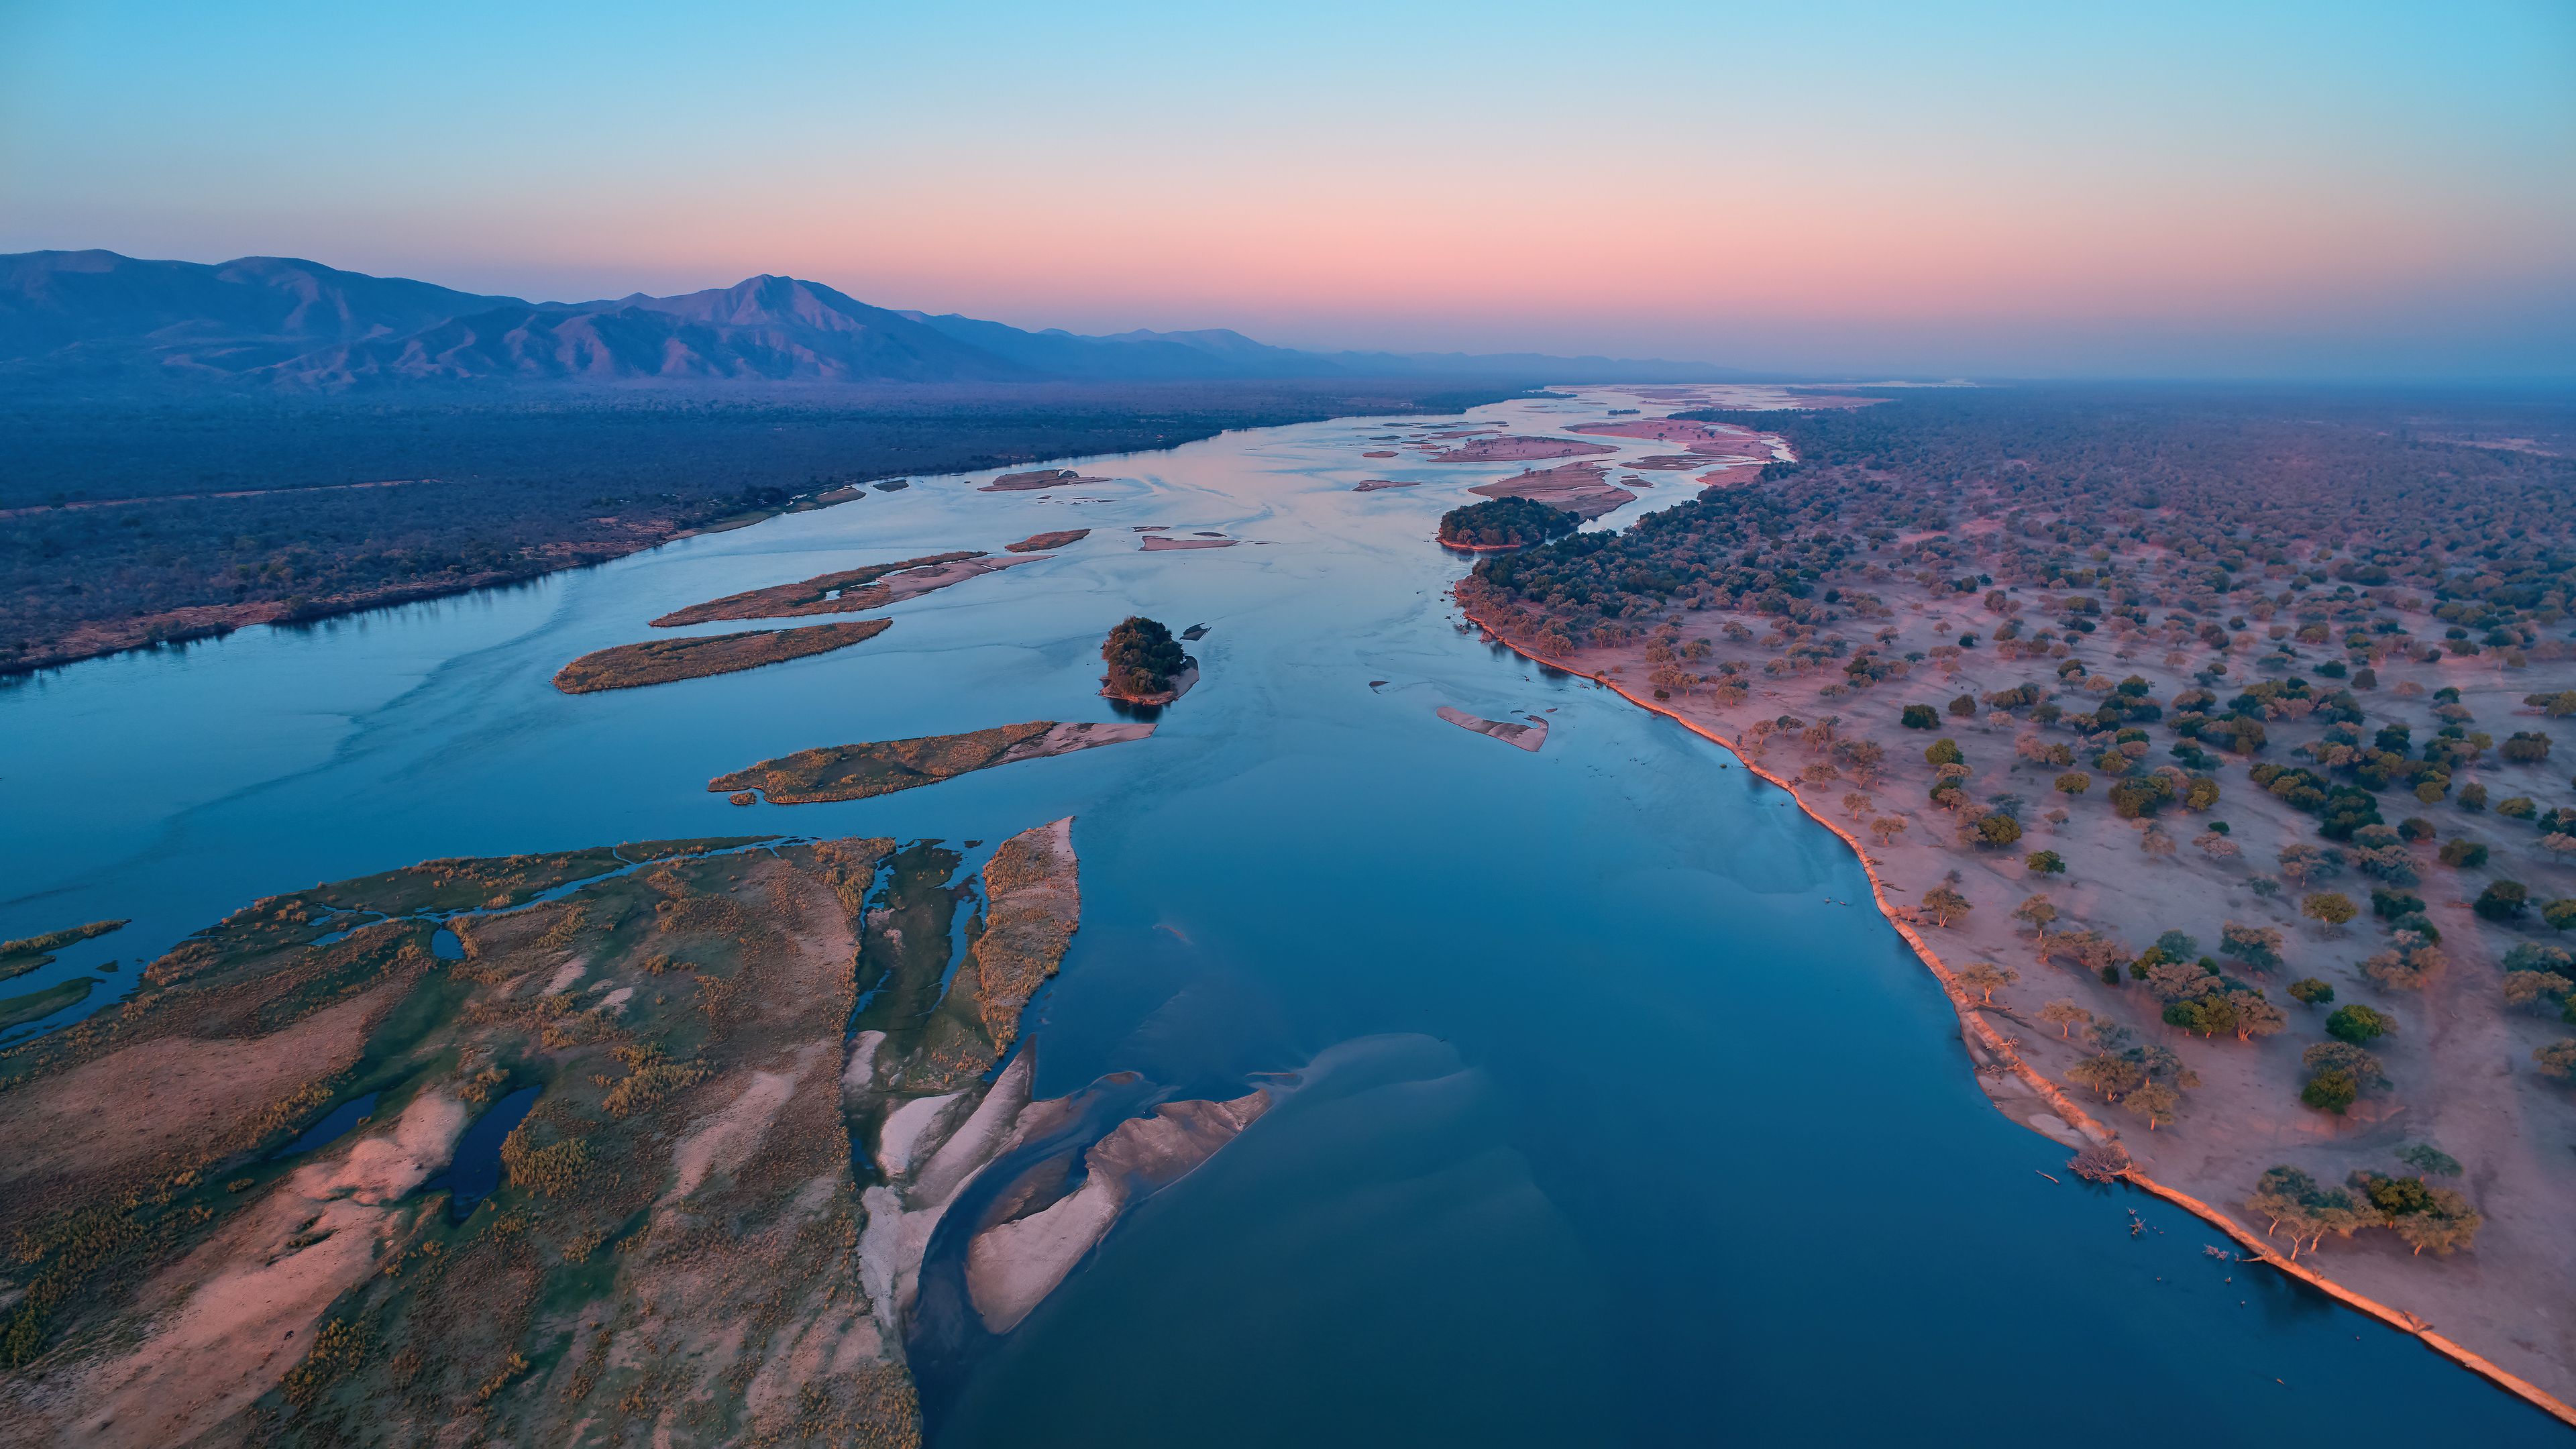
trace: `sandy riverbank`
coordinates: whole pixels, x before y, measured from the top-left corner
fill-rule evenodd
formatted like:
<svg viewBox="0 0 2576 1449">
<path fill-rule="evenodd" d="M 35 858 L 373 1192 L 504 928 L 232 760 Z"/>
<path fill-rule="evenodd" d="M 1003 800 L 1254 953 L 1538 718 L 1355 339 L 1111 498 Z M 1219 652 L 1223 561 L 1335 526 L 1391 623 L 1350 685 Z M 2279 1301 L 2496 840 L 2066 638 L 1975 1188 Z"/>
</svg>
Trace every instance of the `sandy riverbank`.
<svg viewBox="0 0 2576 1449">
<path fill-rule="evenodd" d="M 2033 1065 L 2015 1040 L 1997 1032 L 1955 968 L 1935 949 L 1913 918 L 1914 909 L 1891 899 L 1882 865 L 1857 834 L 1833 818 L 1794 781 L 1766 767 L 1734 737 L 1616 679 L 1610 672 L 1546 653 L 1497 629 L 1492 621 L 1461 601 L 1462 612 L 1492 637 L 1529 661 L 1585 678 L 1732 751 L 1748 770 L 1789 794 L 1803 812 L 1849 845 L 1870 881 L 1874 905 L 1944 987 L 1961 1022 L 1963 1044 L 1980 1067 L 1990 1062 L 2037 1102 L 2017 1108 L 2012 1093 L 1979 1076 L 1999 1109 L 2019 1123 L 2070 1146 L 2119 1142 L 2122 1134 L 2099 1119 Z M 2392 1327 L 2414 1335 L 2432 1349 L 2574 1426 L 2576 1405 L 2442 1332 L 2420 1315 L 2362 1292 L 2315 1269 L 2316 1258 L 2295 1262 L 2279 1253 L 2270 1241 L 2224 1209 L 2154 1177 L 2134 1163 L 2121 1178 L 2215 1225 L 2241 1246 L 2249 1260 L 2262 1262 Z"/>
</svg>

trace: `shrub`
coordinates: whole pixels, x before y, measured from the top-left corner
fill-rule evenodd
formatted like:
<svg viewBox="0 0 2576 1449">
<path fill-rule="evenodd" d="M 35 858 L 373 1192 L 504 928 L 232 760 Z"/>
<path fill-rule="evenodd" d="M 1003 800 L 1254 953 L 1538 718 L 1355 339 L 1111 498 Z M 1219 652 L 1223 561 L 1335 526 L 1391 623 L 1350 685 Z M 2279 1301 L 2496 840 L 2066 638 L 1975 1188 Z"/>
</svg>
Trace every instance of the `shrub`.
<svg viewBox="0 0 2576 1449">
<path fill-rule="evenodd" d="M 2319 979 L 2311 977 L 2292 983 L 2287 989 L 2288 994 L 2296 1001 L 2312 1006 L 2330 1003 L 2334 998 L 2334 987 Z"/>
<path fill-rule="evenodd" d="M 1928 765 L 1937 766 L 1964 764 L 1964 755 L 1954 740 L 1944 736 L 1925 749 L 1924 757 Z"/>
<path fill-rule="evenodd" d="M 2543 920 L 2553 929 L 2562 930 L 2576 928 L 2576 898 L 2563 898 L 2548 902 L 2542 909 Z"/>
<path fill-rule="evenodd" d="M 2534 818 L 2537 813 L 2537 807 L 2529 797 L 2515 796 L 2498 803 L 2495 807 L 2496 813 L 2510 818 L 2526 820 Z"/>
<path fill-rule="evenodd" d="M 2534 1050 L 2532 1056 L 2542 1074 L 2561 1082 L 2576 1079 L 2576 1039 L 2562 1039 Z"/>
<path fill-rule="evenodd" d="M 2067 868 L 2060 855 L 2052 850 L 2039 850 L 2031 853 L 2025 857 L 2025 868 L 2034 873 L 2063 874 Z"/>
<path fill-rule="evenodd" d="M 2421 913 L 2425 908 L 2425 902 L 2420 898 L 2405 892 L 2375 887 L 2370 894 L 2373 913 L 2384 919 L 2394 919 L 2408 915 Z"/>
<path fill-rule="evenodd" d="M 2269 969 L 2281 964 L 2280 950 L 2282 943 L 2281 933 L 2275 928 L 2249 926 L 2234 922 L 2227 922 L 2222 925 L 2221 951 L 2259 969 Z"/>
<path fill-rule="evenodd" d="M 1963 694 L 1949 702 L 1947 709 L 1951 716 L 1959 718 L 1973 718 L 1977 712 L 1977 702 L 1971 695 Z"/>
<path fill-rule="evenodd" d="M 2483 784 L 2473 783 L 2460 788 L 2456 800 L 2460 807 L 2468 811 L 2481 811 L 2486 808 L 2490 794 Z"/>
<path fill-rule="evenodd" d="M 1931 729 L 1937 727 L 1938 715 L 1932 706 L 1921 704 L 1913 704 L 1903 707 L 1901 719 L 1902 727 L 1910 729 Z"/>
<path fill-rule="evenodd" d="M 2455 837 L 2441 846 L 2437 856 L 2442 864 L 2456 868 L 2471 869 L 2483 867 L 2489 859 L 2489 850 L 2486 845 L 2463 837 Z"/>
<path fill-rule="evenodd" d="M 2415 842 L 2436 838 L 2439 832 L 2432 823 L 2420 817 L 2407 817 L 2398 827 L 2400 837 L 2407 842 Z"/>
<path fill-rule="evenodd" d="M 2539 763 L 2547 758 L 2552 742 L 2547 734 L 2538 732 L 2516 732 L 2502 744 L 2499 752 L 2504 760 L 2514 763 Z"/>
<path fill-rule="evenodd" d="M 2393 1019 L 2365 1005 L 2356 1003 L 2341 1007 L 2329 1015 L 2325 1024 L 2328 1034 L 2338 1039 L 2358 1045 L 2364 1045 L 2380 1036 L 2390 1034 L 2396 1027 Z"/>
<path fill-rule="evenodd" d="M 2070 772 L 2059 775 L 2054 782 L 2054 789 L 2071 797 L 2082 795 L 2088 791 L 2092 782 L 2090 775 L 2080 772 Z"/>
</svg>

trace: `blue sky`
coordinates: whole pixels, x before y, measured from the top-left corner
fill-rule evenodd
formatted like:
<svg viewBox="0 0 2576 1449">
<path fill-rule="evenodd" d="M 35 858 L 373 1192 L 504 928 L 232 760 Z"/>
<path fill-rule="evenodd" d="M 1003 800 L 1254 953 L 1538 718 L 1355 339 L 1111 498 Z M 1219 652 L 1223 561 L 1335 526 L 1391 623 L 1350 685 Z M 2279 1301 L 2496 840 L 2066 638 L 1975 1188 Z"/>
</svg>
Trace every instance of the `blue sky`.
<svg viewBox="0 0 2576 1449">
<path fill-rule="evenodd" d="M 570 297 L 715 286 L 761 270 L 815 277 L 873 301 L 1094 330 L 1225 325 L 1296 345 L 1595 351 L 1813 370 L 1996 375 L 2576 376 L 2576 5 L 1769 5 L 1064 6 L 63 4 L 0 0 L 0 250 L 88 246 L 200 260 L 266 252 L 522 295 Z"/>
</svg>

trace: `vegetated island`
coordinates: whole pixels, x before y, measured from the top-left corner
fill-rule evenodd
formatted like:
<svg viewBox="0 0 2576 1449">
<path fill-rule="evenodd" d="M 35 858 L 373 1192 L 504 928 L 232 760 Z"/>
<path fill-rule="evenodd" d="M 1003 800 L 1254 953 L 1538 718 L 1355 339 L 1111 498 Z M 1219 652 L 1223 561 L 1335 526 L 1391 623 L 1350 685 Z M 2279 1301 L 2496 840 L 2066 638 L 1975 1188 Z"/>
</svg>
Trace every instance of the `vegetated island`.
<svg viewBox="0 0 2576 1449">
<path fill-rule="evenodd" d="M 2576 809 L 2559 744 L 2576 716 L 2574 465 L 2565 458 L 2430 439 L 2480 427 L 2459 399 L 2333 403 L 1960 390 L 1845 411 L 1708 418 L 1782 433 L 1799 458 L 1611 533 L 1585 533 L 1480 562 L 1455 593 L 1470 616 L 1530 658 L 1593 678 L 1729 747 L 1852 845 L 1871 871 L 1874 898 L 1949 990 L 1982 1084 L 2015 1119 L 2079 1149 L 2076 1171 L 2132 1182 L 2225 1227 L 2245 1254 L 2320 1286 L 2576 1423 L 2576 1245 L 2560 1227 L 2576 1175 L 2576 975 Z"/>
<path fill-rule="evenodd" d="M 1438 541 L 1445 546 L 1469 551 L 1502 550 L 1548 541 L 1574 531 L 1582 521 L 1574 512 L 1514 496 L 1463 506 L 1443 514 L 1438 531 Z"/>
<path fill-rule="evenodd" d="M 1585 520 L 1600 517 L 1637 498 L 1636 494 L 1605 481 L 1606 469 L 1598 463 L 1576 462 L 1549 469 L 1533 469 L 1497 482 L 1471 487 L 1468 492 L 1490 498 L 1525 498 L 1568 511 Z"/>
<path fill-rule="evenodd" d="M 1036 533 L 1022 540 L 1004 546 L 1007 552 L 1023 554 L 1064 547 L 1084 539 L 1091 530 L 1087 528 Z"/>
<path fill-rule="evenodd" d="M 651 627 L 666 628 L 721 621 L 857 612 L 878 608 L 1033 560 L 992 558 L 980 552 L 962 550 L 818 575 L 798 582 L 734 594 L 667 613 L 650 621 Z"/>
<path fill-rule="evenodd" d="M 38 1020 L 86 1000 L 96 984 L 96 978 L 84 976 L 70 979 L 33 992 L 0 998 L 0 1031 Z"/>
<path fill-rule="evenodd" d="M 820 747 L 761 762 L 709 781 L 710 792 L 726 793 L 756 790 L 772 804 L 797 804 L 864 799 L 927 785 L 983 769 L 1145 738 L 1155 727 L 1149 722 L 1064 722 L 1034 721 L 958 734 Z"/>
<path fill-rule="evenodd" d="M 1364 481 L 1354 486 L 1351 492 L 1360 493 L 1421 486 L 1418 481 L 1402 481 L 1374 479 Z"/>
<path fill-rule="evenodd" d="M 882 839 L 659 843 L 489 860 L 444 860 L 254 903 L 155 961 L 127 1007 L 0 1052 L 0 1181 L 18 1238 L 0 1279 L 0 1416 L 12 1442 L 421 1444 L 465 1423 L 497 1442 L 919 1443 L 918 1405 L 903 1348 L 932 1226 L 963 1187 L 1023 1139 L 1081 1122 L 1087 1097 L 1031 1101 L 1028 1053 L 1001 1067 L 1032 993 L 1059 969 L 1081 914 L 1071 820 L 1015 834 L 966 885 L 954 850 Z M 970 1305 L 1003 1332 L 1063 1278 L 1137 1196 L 1207 1160 L 1269 1104 L 1262 1090 L 1231 1102 L 1181 1102 L 1094 1129 L 1092 1188 L 985 1228 L 964 1244 Z M 957 911 L 981 894 L 981 930 L 952 962 Z M 429 943 L 443 925 L 463 944 L 463 960 L 439 960 Z"/>
<path fill-rule="evenodd" d="M 114 932 L 129 923 L 126 919 L 98 921 L 29 937 L 0 942 L 0 980 L 6 980 L 49 965 L 64 947 Z"/>
<path fill-rule="evenodd" d="M 647 641 L 595 651 L 566 664 L 554 678 L 555 687 L 567 694 L 634 688 L 745 670 L 833 651 L 871 639 L 891 626 L 888 619 L 870 619 L 774 630 L 761 630 Z"/>
<path fill-rule="evenodd" d="M 1106 668 L 1099 691 L 1104 697 L 1144 706 L 1168 705 L 1175 702 L 1197 682 L 1199 671 L 1197 661 L 1186 653 L 1165 625 L 1143 616 L 1130 616 L 1110 630 L 1100 651 Z"/>
<path fill-rule="evenodd" d="M 1064 486 L 1097 484 L 1112 481 L 1106 477 L 1090 477 L 1079 475 L 1075 470 L 1059 468 L 1032 470 L 1003 474 L 978 490 L 987 492 L 1032 491 Z"/>
<path fill-rule="evenodd" d="M 1545 742 L 1549 728 L 1545 719 L 1533 716 L 1528 723 L 1496 721 L 1481 718 L 1450 706 L 1443 705 L 1436 708 L 1435 713 L 1443 720 L 1468 730 L 1485 735 L 1535 754 Z"/>
<path fill-rule="evenodd" d="M 1568 439 L 1512 435 L 1478 437 L 1437 453 L 1425 460 L 1436 463 L 1471 463 L 1505 461 L 1525 461 L 1582 457 L 1615 453 L 1617 447 Z"/>
</svg>

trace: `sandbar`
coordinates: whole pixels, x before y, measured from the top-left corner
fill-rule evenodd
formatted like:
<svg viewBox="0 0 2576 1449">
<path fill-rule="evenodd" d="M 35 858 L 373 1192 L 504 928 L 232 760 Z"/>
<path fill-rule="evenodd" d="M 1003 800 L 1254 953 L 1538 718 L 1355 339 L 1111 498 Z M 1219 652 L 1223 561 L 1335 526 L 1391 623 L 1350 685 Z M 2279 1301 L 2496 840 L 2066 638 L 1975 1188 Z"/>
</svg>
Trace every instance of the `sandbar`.
<svg viewBox="0 0 2576 1449">
<path fill-rule="evenodd" d="M 841 649 L 870 639 L 891 626 L 887 619 L 869 619 L 778 630 L 759 630 L 648 641 L 614 647 L 583 655 L 562 668 L 552 681 L 561 692 L 575 694 L 646 686 L 751 669 Z"/>
<path fill-rule="evenodd" d="M 1535 754 L 1545 742 L 1550 727 L 1544 719 L 1536 719 L 1526 724 L 1488 720 L 1444 704 L 1434 711 L 1441 719 L 1465 729 L 1488 736 Z"/>
<path fill-rule="evenodd" d="M 1566 439 L 1511 435 L 1477 438 L 1437 454 L 1430 461 L 1443 463 L 1524 461 L 1591 456 L 1617 452 L 1615 447 Z"/>
<path fill-rule="evenodd" d="M 1473 487 L 1468 492 L 1488 497 L 1519 497 L 1574 513 L 1587 520 L 1603 516 L 1639 496 L 1606 481 L 1606 468 L 1598 463 L 1578 462 L 1547 469 L 1533 469 L 1497 482 Z"/>
<path fill-rule="evenodd" d="M 856 612 L 881 607 L 1030 560 L 994 559 L 975 551 L 959 551 L 822 574 L 798 582 L 742 592 L 680 609 L 650 621 L 652 627 L 672 627 L 719 621 Z"/>
<path fill-rule="evenodd" d="M 1194 538 L 1184 539 L 1150 535 L 1143 539 L 1141 546 L 1142 551 L 1168 551 L 1188 549 L 1204 549 L 1230 547 L 1241 541 L 1230 538 Z"/>
<path fill-rule="evenodd" d="M 1064 547 L 1087 537 L 1089 528 L 1036 533 L 1022 540 L 1005 545 L 1005 550 L 1012 553 L 1023 554 Z"/>
<path fill-rule="evenodd" d="M 1030 491 L 1070 485 L 1103 483 L 1110 480 L 1105 477 L 1089 477 L 1081 475 L 1070 469 L 1040 469 L 1001 475 L 977 491 Z"/>
<path fill-rule="evenodd" d="M 1389 489 L 1407 488 L 1420 486 L 1419 482 L 1411 481 L 1381 480 L 1367 480 L 1356 485 L 1351 491 L 1358 493 L 1365 493 Z"/>
<path fill-rule="evenodd" d="M 708 789 L 719 794 L 756 789 L 772 804 L 800 804 L 863 799 L 915 788 L 987 768 L 1145 738 L 1155 730 L 1150 722 L 1068 723 L 1036 721 L 956 734 L 815 748 L 761 762 L 711 780 Z"/>
</svg>

